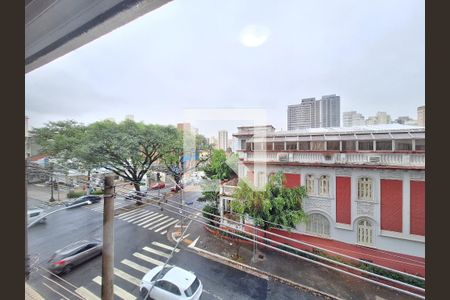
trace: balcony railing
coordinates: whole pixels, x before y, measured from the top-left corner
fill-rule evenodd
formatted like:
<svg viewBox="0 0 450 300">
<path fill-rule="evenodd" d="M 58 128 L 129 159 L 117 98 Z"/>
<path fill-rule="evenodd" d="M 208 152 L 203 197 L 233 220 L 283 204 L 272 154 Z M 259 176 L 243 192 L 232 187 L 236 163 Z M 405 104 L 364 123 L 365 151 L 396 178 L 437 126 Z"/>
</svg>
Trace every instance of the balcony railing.
<svg viewBox="0 0 450 300">
<path fill-rule="evenodd" d="M 317 153 L 279 152 L 246 152 L 244 156 L 244 161 L 249 162 L 268 162 L 291 163 L 338 164 L 361 165 L 397 166 L 416 167 L 425 167 L 425 153 L 379 153 L 375 152 L 365 153 Z"/>
</svg>

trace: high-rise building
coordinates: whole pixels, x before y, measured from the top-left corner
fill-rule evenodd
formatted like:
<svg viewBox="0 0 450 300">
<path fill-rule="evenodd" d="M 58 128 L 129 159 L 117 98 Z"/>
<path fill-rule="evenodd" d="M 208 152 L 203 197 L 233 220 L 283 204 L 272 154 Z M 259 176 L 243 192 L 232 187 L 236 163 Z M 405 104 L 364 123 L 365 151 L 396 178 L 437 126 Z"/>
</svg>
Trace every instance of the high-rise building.
<svg viewBox="0 0 450 300">
<path fill-rule="evenodd" d="M 348 112 L 344 112 L 343 115 L 343 126 L 346 127 L 361 126 L 365 125 L 365 119 L 363 115 L 354 111 L 350 111 Z"/>
<path fill-rule="evenodd" d="M 288 130 L 304 129 L 309 128 L 332 127 L 340 127 L 340 96 L 333 95 L 324 96 L 319 100 L 312 98 L 308 98 L 302 99 L 301 104 L 291 105 L 288 106 L 287 117 L 287 124 Z"/>
<path fill-rule="evenodd" d="M 417 122 L 419 126 L 421 126 L 425 127 L 425 105 L 424 105 L 417 108 Z"/>
<path fill-rule="evenodd" d="M 218 146 L 217 137 L 213 136 L 213 137 L 208 138 L 208 143 L 213 146 L 214 149 L 215 147 L 215 150 Z"/>
<path fill-rule="evenodd" d="M 226 151 L 228 147 L 228 132 L 226 130 L 222 130 L 218 132 L 218 148 Z"/>
<path fill-rule="evenodd" d="M 190 132 L 192 130 L 191 125 L 190 123 L 178 123 L 177 126 L 178 129 L 184 132 L 186 131 Z"/>
<path fill-rule="evenodd" d="M 392 122 L 391 117 L 390 115 L 385 112 L 377 112 L 376 116 L 367 117 L 369 118 L 366 121 L 366 125 L 374 125 L 385 124 L 389 124 Z"/>
</svg>

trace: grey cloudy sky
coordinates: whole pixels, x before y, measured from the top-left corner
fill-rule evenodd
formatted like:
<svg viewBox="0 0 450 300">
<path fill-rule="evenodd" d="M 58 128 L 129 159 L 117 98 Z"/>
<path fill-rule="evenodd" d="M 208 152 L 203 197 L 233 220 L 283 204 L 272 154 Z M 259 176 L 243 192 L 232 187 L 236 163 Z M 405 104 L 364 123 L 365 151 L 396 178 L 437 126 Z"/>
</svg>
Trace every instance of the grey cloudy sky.
<svg viewBox="0 0 450 300">
<path fill-rule="evenodd" d="M 387 111 L 393 117 L 408 115 L 416 119 L 416 107 L 425 104 L 424 84 L 425 48 L 424 0 L 382 0 L 372 1 L 350 0 L 281 1 L 203 0 L 180 1 L 176 0 L 26 75 L 26 113 L 30 118 L 30 125 L 36 127 L 49 121 L 71 119 L 86 123 L 111 117 L 120 122 L 126 114 L 133 114 L 136 120 L 150 123 L 173 124 L 183 121 L 184 109 L 207 108 L 267 108 L 268 122 L 278 128 L 286 128 L 286 105 L 297 103 L 303 98 L 334 94 L 341 95 L 341 112 L 355 110 L 367 116 L 374 115 L 378 111 Z M 201 127 L 200 132 L 210 136 L 223 127 L 233 132 L 237 123 L 208 122 L 208 126 Z"/>
</svg>

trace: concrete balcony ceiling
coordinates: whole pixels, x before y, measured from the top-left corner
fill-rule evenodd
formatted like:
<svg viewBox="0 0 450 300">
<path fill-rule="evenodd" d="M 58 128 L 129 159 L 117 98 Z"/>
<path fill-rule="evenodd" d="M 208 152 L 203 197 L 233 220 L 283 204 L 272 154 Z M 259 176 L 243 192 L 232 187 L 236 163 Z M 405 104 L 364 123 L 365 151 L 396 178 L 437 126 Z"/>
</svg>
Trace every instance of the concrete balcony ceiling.
<svg viewBox="0 0 450 300">
<path fill-rule="evenodd" d="M 25 74 L 92 41 L 97 38 L 167 3 L 172 0 L 55 0 L 25 0 Z"/>
</svg>

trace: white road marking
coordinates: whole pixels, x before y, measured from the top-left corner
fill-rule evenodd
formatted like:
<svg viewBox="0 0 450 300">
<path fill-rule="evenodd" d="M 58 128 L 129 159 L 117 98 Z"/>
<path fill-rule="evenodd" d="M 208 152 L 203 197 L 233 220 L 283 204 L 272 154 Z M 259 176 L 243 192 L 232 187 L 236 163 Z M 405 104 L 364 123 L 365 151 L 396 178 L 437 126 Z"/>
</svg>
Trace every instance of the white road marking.
<svg viewBox="0 0 450 300">
<path fill-rule="evenodd" d="M 114 275 L 115 275 L 137 286 L 141 285 L 140 284 L 140 279 L 137 278 L 119 269 L 115 268 L 114 269 Z"/>
<path fill-rule="evenodd" d="M 135 210 L 128 211 L 118 215 L 117 217 L 120 218 L 127 216 L 129 216 L 133 214 L 135 214 L 143 210 L 144 209 L 133 209 Z"/>
<path fill-rule="evenodd" d="M 130 267 L 143 273 L 146 273 L 151 270 L 150 269 L 142 266 L 129 260 L 125 259 L 121 261 L 121 263 L 126 265 Z"/>
<path fill-rule="evenodd" d="M 67 297 L 66 297 L 62 294 L 51 287 L 45 283 L 42 284 L 45 286 L 55 293 L 62 297 L 61 299 L 64 299 L 62 298 L 69 300 L 71 299 Z"/>
<path fill-rule="evenodd" d="M 130 219 L 134 218 L 138 216 L 143 215 L 149 212 L 145 210 L 143 211 L 142 211 L 131 216 L 127 216 L 123 218 L 120 218 L 125 221 L 126 221 Z"/>
<path fill-rule="evenodd" d="M 160 223 L 158 223 L 155 225 L 149 228 L 148 229 L 148 230 L 152 230 L 164 224 L 173 220 L 174 219 L 170 217 L 170 218 Z"/>
<path fill-rule="evenodd" d="M 158 260 L 152 259 L 154 258 L 149 257 L 137 252 L 133 253 L 133 257 L 134 256 L 141 259 L 158 266 L 160 266 L 164 265 L 164 263 Z"/>
<path fill-rule="evenodd" d="M 161 235 L 163 235 L 167 233 L 167 230 L 165 230 L 161 232 Z"/>
<path fill-rule="evenodd" d="M 161 230 L 171 226 L 172 225 L 179 221 L 178 219 L 175 220 L 155 230 L 155 232 L 157 232 L 161 231 Z"/>
<path fill-rule="evenodd" d="M 145 221 L 138 224 L 136 225 L 141 226 L 153 220 L 163 217 L 165 215 L 161 214 L 157 213 L 157 214 L 153 216 L 149 219 Z"/>
<path fill-rule="evenodd" d="M 159 222 L 163 220 L 168 218 L 168 216 L 165 216 L 157 220 L 147 224 L 142 227 L 145 228 L 149 227 L 149 226 Z"/>
<path fill-rule="evenodd" d="M 194 248 L 199 239 L 200 236 L 199 236 L 187 247 L 192 248 Z"/>
<path fill-rule="evenodd" d="M 144 250 L 151 253 L 164 257 L 169 258 L 170 256 L 170 255 L 155 249 L 148 247 L 144 247 L 143 250 Z"/>
<path fill-rule="evenodd" d="M 173 247 L 162 243 L 156 242 L 155 241 L 151 243 L 154 245 L 171 251 L 174 249 L 175 249 L 175 252 L 179 252 L 181 250 L 177 249 L 176 249 Z"/>
<path fill-rule="evenodd" d="M 130 220 L 127 222 L 133 222 L 131 223 L 135 224 L 142 221 L 147 219 L 155 215 L 155 212 L 150 212 L 149 214 L 141 216 L 134 220 Z"/>
<path fill-rule="evenodd" d="M 83 287 L 79 287 L 79 288 L 75 290 L 75 292 L 83 297 L 84 299 L 89 300 L 101 300 L 101 298 L 96 296 L 96 295 L 87 289 Z"/>
<path fill-rule="evenodd" d="M 142 219 L 143 218 L 149 215 L 153 214 L 153 212 L 148 212 L 143 214 L 142 214 L 138 216 L 131 217 L 131 218 L 127 220 L 127 222 L 131 222 Z"/>
<path fill-rule="evenodd" d="M 120 298 L 126 300 L 132 300 L 136 299 L 136 297 L 119 287 L 115 285 L 113 286 L 114 292 L 114 294 Z M 100 285 L 102 285 L 102 278 L 101 276 L 97 276 L 92 280 L 96 283 Z"/>
</svg>

